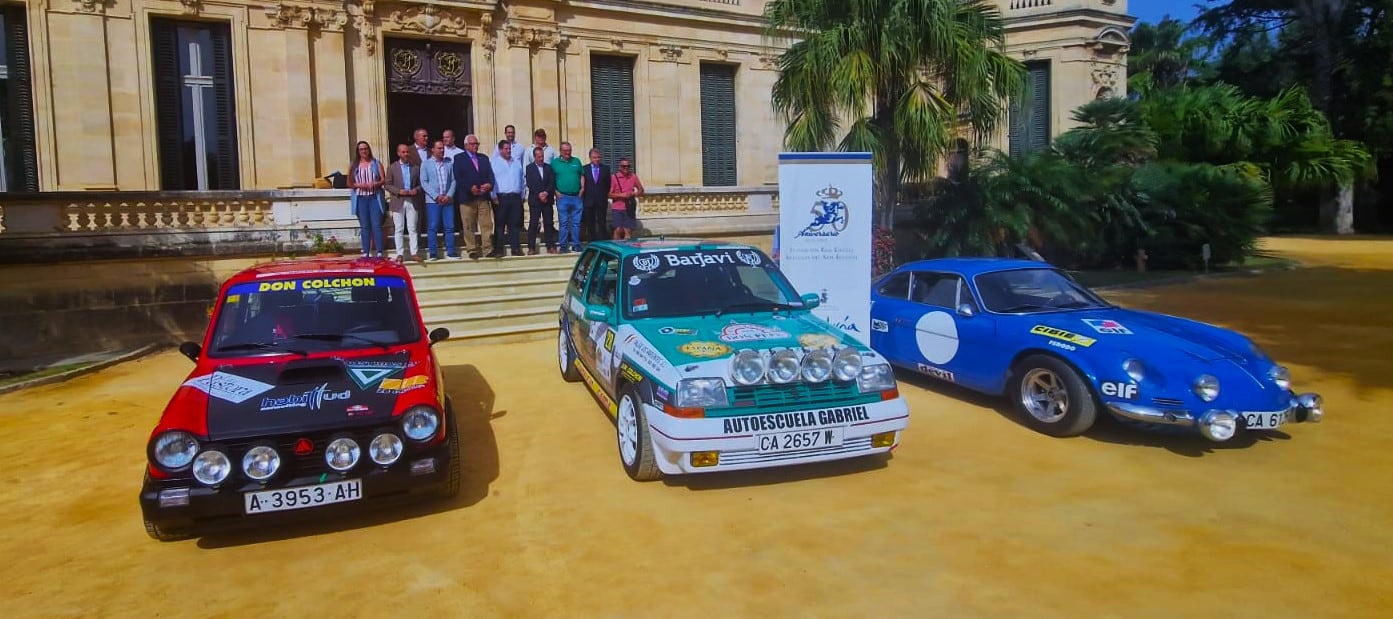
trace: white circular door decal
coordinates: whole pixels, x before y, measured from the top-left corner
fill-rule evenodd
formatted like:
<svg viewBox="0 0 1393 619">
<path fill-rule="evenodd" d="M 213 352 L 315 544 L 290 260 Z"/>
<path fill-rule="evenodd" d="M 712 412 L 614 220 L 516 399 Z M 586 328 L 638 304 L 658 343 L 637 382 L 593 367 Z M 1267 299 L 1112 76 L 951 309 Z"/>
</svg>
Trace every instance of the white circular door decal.
<svg viewBox="0 0 1393 619">
<path fill-rule="evenodd" d="M 946 364 L 954 358 L 958 349 L 959 341 L 954 318 L 950 314 L 940 311 L 933 311 L 924 315 L 917 321 L 915 336 L 918 349 L 927 361 L 934 364 Z"/>
</svg>

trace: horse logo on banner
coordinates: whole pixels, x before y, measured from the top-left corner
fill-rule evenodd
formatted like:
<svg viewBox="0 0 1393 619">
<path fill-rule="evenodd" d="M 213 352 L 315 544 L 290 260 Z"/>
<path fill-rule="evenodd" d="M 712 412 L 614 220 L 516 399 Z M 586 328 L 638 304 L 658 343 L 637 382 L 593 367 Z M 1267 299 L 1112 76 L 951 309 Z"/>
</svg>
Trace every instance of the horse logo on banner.
<svg viewBox="0 0 1393 619">
<path fill-rule="evenodd" d="M 848 205 L 840 199 L 844 192 L 829 184 L 826 188 L 817 191 L 816 195 L 819 199 L 815 201 L 810 212 L 813 216 L 812 222 L 798 233 L 798 237 L 812 236 L 819 237 L 835 237 L 845 230 L 849 222 Z"/>
</svg>

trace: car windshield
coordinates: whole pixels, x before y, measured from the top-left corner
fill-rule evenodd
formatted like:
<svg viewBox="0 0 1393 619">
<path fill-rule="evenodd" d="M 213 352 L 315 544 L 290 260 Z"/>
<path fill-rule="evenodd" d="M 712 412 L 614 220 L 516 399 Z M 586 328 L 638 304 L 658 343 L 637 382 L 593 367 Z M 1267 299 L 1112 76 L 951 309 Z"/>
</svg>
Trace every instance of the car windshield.
<svg viewBox="0 0 1393 619">
<path fill-rule="evenodd" d="M 405 280 L 398 277 L 332 275 L 312 278 L 267 280 L 234 285 L 228 289 L 222 300 L 209 353 L 215 357 L 292 353 L 304 354 L 314 351 L 385 347 L 419 340 L 421 334 Z"/>
<path fill-rule="evenodd" d="M 700 249 L 646 253 L 627 257 L 622 271 L 626 318 L 674 317 L 733 312 L 764 312 L 802 307 L 802 303 L 791 285 L 768 257 L 756 249 Z"/>
<path fill-rule="evenodd" d="M 1107 307 L 1107 303 L 1056 269 L 1039 268 L 1002 271 L 978 275 L 975 279 L 978 290 L 984 305 L 989 311 L 1000 313 L 1029 313 Z"/>
</svg>

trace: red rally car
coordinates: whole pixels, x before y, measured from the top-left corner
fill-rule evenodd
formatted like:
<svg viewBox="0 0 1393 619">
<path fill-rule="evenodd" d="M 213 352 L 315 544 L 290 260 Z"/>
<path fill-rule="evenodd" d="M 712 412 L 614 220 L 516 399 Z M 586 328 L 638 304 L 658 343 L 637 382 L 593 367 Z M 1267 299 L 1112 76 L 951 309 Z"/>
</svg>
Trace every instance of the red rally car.
<svg viewBox="0 0 1393 619">
<path fill-rule="evenodd" d="M 160 541 L 188 537 L 215 525 L 271 519 L 289 510 L 318 509 L 337 503 L 349 508 L 367 499 L 414 494 L 449 497 L 459 492 L 460 472 L 458 432 L 432 346 L 450 335 L 441 327 L 426 334 L 407 269 L 396 263 L 379 259 L 324 258 L 275 262 L 252 267 L 224 282 L 202 345 L 187 341 L 179 349 L 197 364 L 167 405 L 147 444 L 148 464 L 140 498 L 147 533 Z"/>
</svg>

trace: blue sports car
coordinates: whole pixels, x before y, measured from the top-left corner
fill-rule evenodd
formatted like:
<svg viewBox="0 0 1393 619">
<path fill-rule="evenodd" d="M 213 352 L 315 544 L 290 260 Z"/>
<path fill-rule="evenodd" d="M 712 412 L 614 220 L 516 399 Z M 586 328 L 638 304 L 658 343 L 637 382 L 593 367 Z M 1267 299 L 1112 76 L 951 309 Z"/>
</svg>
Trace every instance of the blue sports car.
<svg viewBox="0 0 1393 619">
<path fill-rule="evenodd" d="M 1186 319 L 1113 306 L 1051 265 L 1034 261 L 988 258 L 951 258 L 908 263 L 877 280 L 872 287 L 871 346 L 896 365 L 991 395 L 1006 395 L 1029 427 L 1053 436 L 1072 436 L 1090 429 L 1101 409 L 1126 422 L 1180 428 L 1223 442 L 1246 430 L 1271 430 L 1293 422 L 1318 422 L 1323 414 L 1321 397 L 1313 393 L 1293 394 L 1287 368 L 1276 364 L 1247 337 L 1229 330 Z"/>
</svg>

